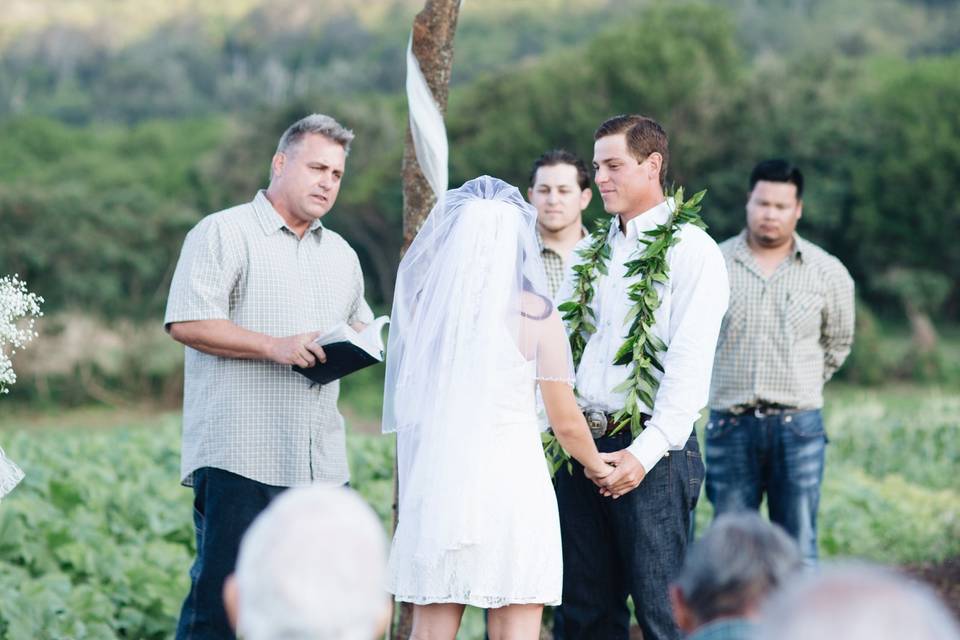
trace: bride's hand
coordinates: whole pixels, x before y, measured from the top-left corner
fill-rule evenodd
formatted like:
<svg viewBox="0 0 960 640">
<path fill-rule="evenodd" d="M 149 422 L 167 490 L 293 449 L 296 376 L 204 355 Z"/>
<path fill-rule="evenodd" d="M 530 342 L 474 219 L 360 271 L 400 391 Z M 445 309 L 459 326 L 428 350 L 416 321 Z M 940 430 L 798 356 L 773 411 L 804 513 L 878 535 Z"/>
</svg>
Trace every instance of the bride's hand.
<svg viewBox="0 0 960 640">
<path fill-rule="evenodd" d="M 607 463 L 602 463 L 594 467 L 584 467 L 584 474 L 592 481 L 599 486 L 600 485 L 600 481 L 609 475 L 615 470 L 615 466 Z"/>
</svg>

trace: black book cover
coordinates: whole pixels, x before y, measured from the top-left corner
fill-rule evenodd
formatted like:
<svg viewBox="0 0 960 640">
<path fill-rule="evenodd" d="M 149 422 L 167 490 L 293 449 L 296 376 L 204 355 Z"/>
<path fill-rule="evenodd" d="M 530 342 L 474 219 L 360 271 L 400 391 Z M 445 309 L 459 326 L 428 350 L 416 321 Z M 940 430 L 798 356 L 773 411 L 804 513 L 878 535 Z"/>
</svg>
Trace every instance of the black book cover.
<svg viewBox="0 0 960 640">
<path fill-rule="evenodd" d="M 308 368 L 304 368 L 294 365 L 291 369 L 322 385 L 338 379 L 358 370 L 380 362 L 363 349 L 349 341 L 345 340 L 324 345 L 323 349 L 327 358 L 326 363 L 320 363 Z"/>
</svg>

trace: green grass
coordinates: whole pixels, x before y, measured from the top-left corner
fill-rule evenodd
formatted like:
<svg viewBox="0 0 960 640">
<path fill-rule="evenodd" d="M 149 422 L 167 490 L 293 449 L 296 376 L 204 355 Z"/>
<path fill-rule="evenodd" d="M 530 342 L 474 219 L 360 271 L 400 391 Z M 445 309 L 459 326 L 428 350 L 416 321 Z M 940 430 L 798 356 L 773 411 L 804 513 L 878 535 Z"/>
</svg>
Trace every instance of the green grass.
<svg viewBox="0 0 960 640">
<path fill-rule="evenodd" d="M 169 638 L 188 584 L 187 573 L 193 554 L 191 491 L 179 486 L 179 414 L 88 409 L 61 413 L 8 413 L 0 417 L 0 443 L 27 472 L 27 479 L 0 506 L 0 637 Z M 821 551 L 824 557 L 853 556 L 896 564 L 939 560 L 960 555 L 960 485 L 955 472 L 960 462 L 960 393 L 954 389 L 904 386 L 870 390 L 834 384 L 829 389 L 825 413 L 830 440 L 820 516 Z M 371 392 L 381 374 L 371 368 L 368 380 L 350 390 L 345 380 L 344 403 L 353 432 L 348 437 L 353 486 L 369 501 L 388 527 L 391 520 L 393 438 L 369 433 L 378 426 L 379 397 Z M 469 609 L 459 638 L 482 638 L 481 612 Z M 712 513 L 705 497 L 698 507 L 698 526 L 707 527 Z"/>
</svg>

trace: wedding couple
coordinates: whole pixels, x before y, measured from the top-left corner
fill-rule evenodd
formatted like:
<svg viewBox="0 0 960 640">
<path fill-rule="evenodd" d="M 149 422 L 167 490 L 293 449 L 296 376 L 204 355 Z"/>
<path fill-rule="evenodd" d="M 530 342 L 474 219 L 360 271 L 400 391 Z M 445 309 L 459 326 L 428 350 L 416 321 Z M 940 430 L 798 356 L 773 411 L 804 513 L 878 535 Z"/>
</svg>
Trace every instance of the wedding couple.
<svg viewBox="0 0 960 640">
<path fill-rule="evenodd" d="M 594 177 L 611 223 L 583 240 L 555 301 L 550 298 L 536 237 L 536 213 L 513 186 L 486 176 L 469 181 L 437 204 L 400 264 L 394 301 L 385 392 L 384 431 L 397 433 L 401 510 L 390 559 L 389 589 L 397 600 L 414 603 L 413 639 L 455 638 L 465 604 L 487 608 L 490 638 L 538 638 L 543 605 L 563 604 L 563 638 L 627 639 L 630 595 L 645 639 L 678 638 L 666 589 L 680 567 L 704 470 L 692 425 L 706 402 L 715 345 L 729 295 L 725 267 L 719 248 L 697 224 L 695 212 L 678 206 L 663 193 L 669 155 L 666 134 L 657 122 L 641 116 L 618 116 L 603 123 L 595 132 Z M 554 490 L 541 446 L 538 393 L 554 436 L 573 461 L 557 470 Z"/>
</svg>

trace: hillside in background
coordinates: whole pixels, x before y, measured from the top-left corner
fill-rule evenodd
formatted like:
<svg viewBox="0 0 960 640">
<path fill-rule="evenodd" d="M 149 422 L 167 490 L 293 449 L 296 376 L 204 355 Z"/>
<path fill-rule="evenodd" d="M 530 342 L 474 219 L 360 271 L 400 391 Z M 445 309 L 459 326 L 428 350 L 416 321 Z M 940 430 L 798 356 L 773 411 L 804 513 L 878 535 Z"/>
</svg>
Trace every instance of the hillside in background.
<svg viewBox="0 0 960 640">
<path fill-rule="evenodd" d="M 376 92 L 398 93 L 403 81 L 403 53 L 413 15 L 423 4 L 418 0 L 341 0 L 337 2 L 304 2 L 300 0 L 236 0 L 208 3 L 181 0 L 161 3 L 127 0 L 7 0 L 0 32 L 0 116 L 28 113 L 78 123 L 101 120 L 132 122 L 154 117 L 181 117 L 281 106 L 297 99 Z M 726 9 L 733 18 L 738 41 L 747 55 L 764 65 L 802 51 L 819 51 L 857 57 L 880 54 L 909 57 L 954 51 L 960 46 L 960 13 L 955 2 L 908 0 L 720 0 L 710 5 Z M 643 0 L 466 1 L 463 8 L 456 43 L 455 86 L 579 46 L 607 26 L 635 19 L 648 7 L 667 4 Z"/>
<path fill-rule="evenodd" d="M 448 124 L 451 147 L 451 186 L 484 172 L 525 187 L 530 164 L 543 150 L 564 145 L 589 159 L 595 125 L 614 113 L 643 112 L 662 121 L 671 135 L 670 180 L 691 190 L 708 189 L 703 216 L 717 240 L 737 232 L 742 225 L 746 177 L 757 159 L 787 155 L 805 169 L 808 183 L 801 232 L 841 258 L 855 276 L 861 298 L 888 317 L 902 317 L 905 300 L 919 288 L 890 289 L 888 274 L 894 266 L 947 295 L 927 304 L 935 322 L 960 318 L 960 255 L 948 230 L 960 228 L 956 178 L 960 171 L 960 2 L 928 0 L 718 0 L 710 3 L 637 0 L 465 0 L 456 39 Z M 0 34 L 0 273 L 20 273 L 46 300 L 49 314 L 76 313 L 110 322 L 158 325 L 183 236 L 204 214 L 250 199 L 266 182 L 268 162 L 282 128 L 305 113 L 323 110 L 358 132 L 339 201 L 325 223 L 346 236 L 362 258 L 369 301 L 382 310 L 389 304 L 401 238 L 400 168 L 406 117 L 403 54 L 419 0 L 312 2 L 300 0 L 148 3 L 125 0 L 6 0 Z M 170 365 L 163 358 L 144 375 L 159 380 Z M 596 197 L 588 216 L 602 215 Z"/>
</svg>

